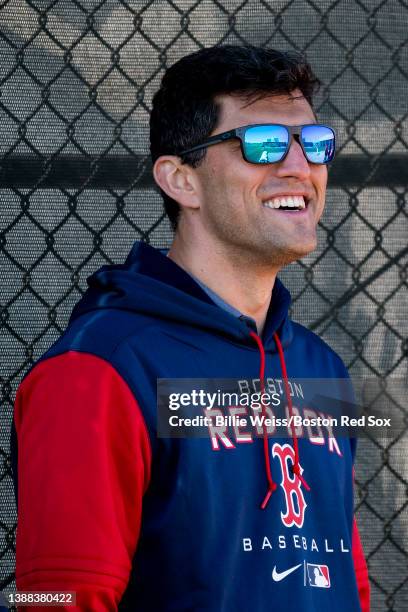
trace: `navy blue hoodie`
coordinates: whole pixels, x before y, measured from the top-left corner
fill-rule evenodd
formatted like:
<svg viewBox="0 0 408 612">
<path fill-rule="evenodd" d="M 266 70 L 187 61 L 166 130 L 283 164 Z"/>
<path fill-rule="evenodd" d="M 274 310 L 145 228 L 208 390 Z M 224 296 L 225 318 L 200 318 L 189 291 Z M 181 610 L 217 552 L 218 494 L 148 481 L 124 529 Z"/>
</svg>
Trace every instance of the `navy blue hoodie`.
<svg viewBox="0 0 408 612">
<path fill-rule="evenodd" d="M 18 502 L 17 585 L 23 589 L 75 590 L 80 610 L 122 610 L 152 612 L 219 612 L 293 610 L 308 612 L 355 612 L 368 609 L 368 585 L 366 568 L 353 512 L 353 481 L 354 441 L 345 437 L 331 438 L 319 430 L 312 435 L 273 438 L 264 427 L 258 436 L 234 426 L 212 436 L 171 438 L 157 436 L 157 379 L 238 379 L 250 389 L 275 389 L 291 415 L 296 412 L 297 399 L 288 383 L 302 379 L 348 379 L 346 368 L 337 354 L 317 336 L 289 318 L 290 293 L 276 278 L 262 338 L 245 322 L 217 306 L 193 278 L 162 253 L 143 243 L 135 243 L 124 265 L 104 266 L 88 279 L 89 289 L 74 309 L 67 330 L 27 374 L 17 394 L 12 440 L 13 466 Z"/>
</svg>

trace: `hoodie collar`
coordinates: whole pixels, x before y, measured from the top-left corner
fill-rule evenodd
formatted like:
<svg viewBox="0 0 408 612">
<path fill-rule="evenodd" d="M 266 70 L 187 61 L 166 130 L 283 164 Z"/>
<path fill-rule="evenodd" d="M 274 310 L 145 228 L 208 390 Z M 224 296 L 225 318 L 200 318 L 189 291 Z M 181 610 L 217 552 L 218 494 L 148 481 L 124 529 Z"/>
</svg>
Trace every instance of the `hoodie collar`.
<svg viewBox="0 0 408 612">
<path fill-rule="evenodd" d="M 207 294 L 214 303 L 221 308 L 235 317 L 241 320 L 247 324 L 247 326 L 254 330 L 256 333 L 257 329 L 256 323 L 254 319 L 245 315 L 224 300 L 215 292 L 202 282 L 196 277 L 194 275 L 190 274 L 194 280 Z"/>
<path fill-rule="evenodd" d="M 237 341 L 253 346 L 253 341 L 249 334 L 249 329 L 246 323 L 217 305 L 195 279 L 161 251 L 143 242 L 136 241 L 133 246 L 124 264 L 105 265 L 87 279 L 88 288 L 80 302 L 75 307 L 71 316 L 71 321 L 88 311 L 106 308 L 132 310 L 144 315 L 160 318 L 176 320 L 184 324 L 202 328 L 228 336 Z M 276 278 L 262 336 L 262 340 L 266 351 L 276 352 L 276 344 L 273 338 L 275 331 L 279 333 L 283 348 L 289 345 L 294 334 L 288 314 L 291 298 L 289 293 L 280 280 Z"/>
</svg>

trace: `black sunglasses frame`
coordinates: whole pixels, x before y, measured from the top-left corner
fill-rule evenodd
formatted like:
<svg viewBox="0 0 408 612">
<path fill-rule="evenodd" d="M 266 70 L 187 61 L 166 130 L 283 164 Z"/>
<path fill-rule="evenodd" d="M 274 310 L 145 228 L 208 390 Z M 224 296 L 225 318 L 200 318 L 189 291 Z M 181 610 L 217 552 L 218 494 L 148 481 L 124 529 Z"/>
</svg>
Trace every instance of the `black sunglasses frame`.
<svg viewBox="0 0 408 612">
<path fill-rule="evenodd" d="M 251 124 L 233 129 L 210 137 L 204 142 L 182 151 L 177 155 L 182 156 L 225 141 L 237 138 L 240 142 L 240 146 L 243 159 L 247 162 L 256 165 L 280 163 L 288 154 L 293 136 L 297 136 L 296 140 L 298 141 L 308 162 L 318 165 L 326 165 L 332 162 L 335 156 L 336 140 L 336 135 L 333 128 L 324 124 L 315 124 L 289 125 L 269 123 Z M 248 128 L 260 127 L 273 126 L 285 128 L 288 132 L 289 137 L 287 146 L 285 151 L 280 159 L 272 162 L 268 161 L 256 162 L 250 160 L 246 157 L 245 150 L 245 134 Z M 313 162 L 307 158 L 307 154 L 303 145 L 301 135 L 302 129 L 307 127 L 324 127 L 330 130 L 333 134 L 333 140 L 334 150 L 332 159 L 327 162 Z"/>
</svg>

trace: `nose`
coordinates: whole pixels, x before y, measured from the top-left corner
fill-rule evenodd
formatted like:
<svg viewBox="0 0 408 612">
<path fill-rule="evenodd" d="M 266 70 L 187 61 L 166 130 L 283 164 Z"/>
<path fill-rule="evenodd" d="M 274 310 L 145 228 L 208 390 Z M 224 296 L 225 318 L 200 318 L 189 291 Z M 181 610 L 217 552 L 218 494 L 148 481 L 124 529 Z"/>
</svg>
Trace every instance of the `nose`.
<svg viewBox="0 0 408 612">
<path fill-rule="evenodd" d="M 311 171 L 310 164 L 306 158 L 297 137 L 292 137 L 288 153 L 282 161 L 276 164 L 276 176 L 281 177 L 286 177 L 290 176 L 295 177 L 300 180 L 305 180 L 309 178 Z"/>
</svg>

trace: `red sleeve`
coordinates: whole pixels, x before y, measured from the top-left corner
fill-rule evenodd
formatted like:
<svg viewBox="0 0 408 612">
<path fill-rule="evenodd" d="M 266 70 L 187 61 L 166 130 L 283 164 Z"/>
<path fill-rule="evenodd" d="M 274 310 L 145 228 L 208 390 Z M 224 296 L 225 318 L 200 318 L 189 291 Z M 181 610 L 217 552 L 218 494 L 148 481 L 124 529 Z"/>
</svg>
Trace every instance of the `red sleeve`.
<svg viewBox="0 0 408 612">
<path fill-rule="evenodd" d="M 71 351 L 39 363 L 25 379 L 18 390 L 15 406 L 15 422 L 18 440 L 18 522 L 16 546 L 16 581 L 18 590 L 62 591 L 77 591 L 76 607 L 63 607 L 58 610 L 89 612 L 116 611 L 127 584 L 140 529 L 142 498 L 150 477 L 151 452 L 147 430 L 140 410 L 130 389 L 114 368 L 101 358 L 88 354 Z M 32 608 L 20 606 L 19 611 Z"/>
<path fill-rule="evenodd" d="M 367 567 L 356 521 L 355 517 L 353 522 L 352 543 L 352 552 L 356 577 L 359 594 L 361 608 L 362 612 L 370 612 L 370 587 Z"/>
</svg>

